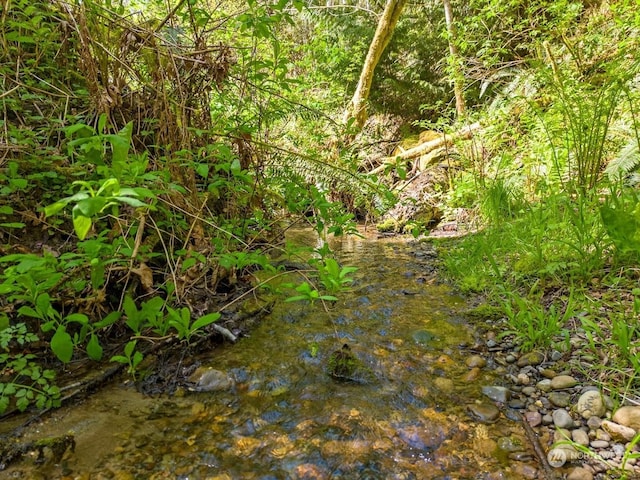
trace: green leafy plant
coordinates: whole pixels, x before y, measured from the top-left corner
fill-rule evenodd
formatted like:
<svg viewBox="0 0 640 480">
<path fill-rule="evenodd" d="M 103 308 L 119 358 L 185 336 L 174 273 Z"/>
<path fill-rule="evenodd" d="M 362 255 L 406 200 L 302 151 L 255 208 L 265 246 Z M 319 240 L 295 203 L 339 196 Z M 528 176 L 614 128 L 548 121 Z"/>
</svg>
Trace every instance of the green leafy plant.
<svg viewBox="0 0 640 480">
<path fill-rule="evenodd" d="M 177 310 L 167 306 L 168 317 L 167 325 L 175 329 L 180 340 L 184 340 L 188 343 L 195 333 L 208 325 L 212 324 L 220 318 L 221 314 L 217 312 L 210 313 L 202 316 L 192 322 L 191 317 L 191 311 L 186 307 Z"/>
<path fill-rule="evenodd" d="M 332 295 L 322 295 L 318 290 L 314 288 L 307 282 L 304 282 L 294 288 L 297 293 L 298 291 L 298 295 L 291 296 L 285 299 L 285 302 L 306 301 L 313 303 L 318 300 L 325 301 L 336 301 L 339 299 Z"/>
<path fill-rule="evenodd" d="M 24 411 L 31 405 L 35 405 L 38 409 L 60 405 L 60 390 L 52 383 L 55 378 L 55 371 L 48 369 L 44 369 L 38 364 L 36 355 L 28 353 L 18 353 L 13 350 L 17 347 L 21 349 L 27 348 L 29 344 L 39 340 L 38 336 L 28 331 L 25 323 L 19 323 L 12 326 L 6 326 L 0 329 L 0 377 L 0 414 L 4 413 L 13 403 L 18 410 Z"/>
<path fill-rule="evenodd" d="M 137 373 L 137 368 L 144 358 L 144 355 L 140 351 L 136 349 L 137 340 L 130 340 L 125 346 L 123 351 L 123 355 L 115 355 L 111 357 L 110 361 L 120 363 L 128 366 L 127 373 L 135 377 Z"/>
<path fill-rule="evenodd" d="M 318 274 L 320 282 L 326 291 L 330 294 L 334 295 L 343 291 L 349 285 L 353 282 L 353 278 L 349 275 L 358 270 L 356 267 L 350 266 L 341 267 L 335 259 L 331 258 L 326 258 L 318 264 Z"/>
<path fill-rule="evenodd" d="M 90 229 L 96 216 L 111 207 L 116 207 L 120 205 L 128 205 L 135 208 L 143 207 L 152 210 L 152 206 L 143 202 L 136 197 L 143 196 L 153 196 L 150 191 L 143 189 L 122 188 L 117 178 L 110 178 L 103 181 L 96 190 L 91 182 L 83 181 L 76 181 L 71 184 L 81 186 L 82 190 L 74 195 L 62 199 L 44 208 L 45 216 L 51 216 L 57 214 L 69 204 L 74 204 L 72 211 L 72 218 L 75 231 L 80 239 L 84 240 Z"/>
</svg>

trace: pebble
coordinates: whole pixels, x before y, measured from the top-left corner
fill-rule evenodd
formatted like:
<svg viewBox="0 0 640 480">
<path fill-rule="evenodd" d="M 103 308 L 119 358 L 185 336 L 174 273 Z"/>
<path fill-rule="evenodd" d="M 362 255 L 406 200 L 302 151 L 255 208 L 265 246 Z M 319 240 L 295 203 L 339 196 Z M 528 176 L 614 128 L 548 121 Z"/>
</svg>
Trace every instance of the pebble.
<svg viewBox="0 0 640 480">
<path fill-rule="evenodd" d="M 523 388 L 522 391 L 523 394 L 530 397 L 534 396 L 536 393 L 536 389 L 537 388 L 528 386 Z"/>
<path fill-rule="evenodd" d="M 556 375 L 551 381 L 551 388 L 554 390 L 559 390 L 573 387 L 579 383 L 577 379 L 569 375 Z"/>
<path fill-rule="evenodd" d="M 556 409 L 552 414 L 553 423 L 556 427 L 561 428 L 571 428 L 574 424 L 573 420 L 568 412 L 564 409 Z"/>
<path fill-rule="evenodd" d="M 586 446 L 589 445 L 590 441 L 588 434 L 585 430 L 580 429 L 576 429 L 571 432 L 571 437 L 574 442 L 578 444 Z"/>
<path fill-rule="evenodd" d="M 549 392 L 552 390 L 551 381 L 550 379 L 544 379 L 537 383 L 536 387 L 543 392 Z"/>
<path fill-rule="evenodd" d="M 530 365 L 538 365 L 544 361 L 544 355 L 540 352 L 534 351 L 523 355 L 517 360 L 517 366 L 521 368 Z"/>
<path fill-rule="evenodd" d="M 517 383 L 521 385 L 528 385 L 530 382 L 530 378 L 527 374 L 523 373 L 521 373 L 517 375 Z"/>
<path fill-rule="evenodd" d="M 509 401 L 508 406 L 513 409 L 524 409 L 526 406 L 525 401 L 519 398 L 515 399 L 513 399 Z"/>
<path fill-rule="evenodd" d="M 612 417 L 612 421 L 621 425 L 626 426 L 632 428 L 637 431 L 640 430 L 640 406 L 623 406 L 616 411 Z"/>
<path fill-rule="evenodd" d="M 482 368 L 486 366 L 487 362 L 482 356 L 478 355 L 473 355 L 469 357 L 468 357 L 465 362 L 468 368 Z"/>
<path fill-rule="evenodd" d="M 591 416 L 587 421 L 587 425 L 591 430 L 595 430 L 599 429 L 601 425 L 602 419 L 596 416 Z"/>
<path fill-rule="evenodd" d="M 610 444 L 608 441 L 602 440 L 595 440 L 591 442 L 590 441 L 590 446 L 593 448 L 601 449 L 608 448 Z"/>
<path fill-rule="evenodd" d="M 534 428 L 538 426 L 542 423 L 542 416 L 539 412 L 535 411 L 525 412 L 524 416 L 529 425 Z"/>
<path fill-rule="evenodd" d="M 471 383 L 478 379 L 481 373 L 481 369 L 478 367 L 474 367 L 469 370 L 463 377 L 463 382 L 466 383 Z"/>
<path fill-rule="evenodd" d="M 516 357 L 512 354 L 508 354 L 507 356 L 506 354 L 505 361 L 510 364 L 511 364 L 517 361 Z"/>
<path fill-rule="evenodd" d="M 540 372 L 543 377 L 547 379 L 551 379 L 558 375 L 557 374 L 554 370 L 546 368 L 544 370 L 543 368 Z"/>
<path fill-rule="evenodd" d="M 533 480 L 537 479 L 539 474 L 537 469 L 534 466 L 526 464 L 520 463 L 515 465 L 513 469 L 515 474 L 517 475 L 517 478 L 522 479 Z M 504 476 L 500 478 L 505 478 Z"/>
<path fill-rule="evenodd" d="M 509 437 L 503 437 L 499 438 L 497 444 L 499 449 L 508 452 L 521 452 L 523 449 L 523 443 L 521 439 L 515 436 L 511 436 Z"/>
<path fill-rule="evenodd" d="M 588 469 L 581 467 L 576 467 L 568 473 L 567 480 L 593 480 L 593 474 Z"/>
<path fill-rule="evenodd" d="M 472 404 L 467 407 L 469 412 L 473 418 L 481 422 L 486 423 L 490 423 L 496 421 L 500 415 L 499 409 L 493 405 L 487 404 Z"/>
<path fill-rule="evenodd" d="M 567 393 L 563 392 L 554 392 L 549 393 L 548 398 L 549 400 L 554 406 L 563 408 L 569 406 L 571 402 L 571 395 Z"/>
<path fill-rule="evenodd" d="M 603 417 L 606 413 L 606 406 L 605 401 L 601 393 L 593 390 L 590 390 L 583 393 L 579 398 L 575 407 L 576 412 L 581 415 L 584 419 L 588 419 L 593 416 L 598 417 Z"/>
<path fill-rule="evenodd" d="M 502 403 L 506 403 L 509 401 L 511 392 L 507 388 L 499 386 L 482 386 L 482 393 L 489 398 L 494 401 Z"/>
</svg>

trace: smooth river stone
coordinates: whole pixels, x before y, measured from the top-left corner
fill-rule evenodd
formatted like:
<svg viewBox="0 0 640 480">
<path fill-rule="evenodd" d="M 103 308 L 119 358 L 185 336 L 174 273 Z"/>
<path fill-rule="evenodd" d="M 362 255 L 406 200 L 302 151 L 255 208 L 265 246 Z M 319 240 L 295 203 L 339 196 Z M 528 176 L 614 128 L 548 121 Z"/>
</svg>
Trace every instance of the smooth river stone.
<svg viewBox="0 0 640 480">
<path fill-rule="evenodd" d="M 567 480 L 593 480 L 593 473 L 587 469 L 582 467 L 576 467 L 567 475 Z"/>
<path fill-rule="evenodd" d="M 623 406 L 616 411 L 612 417 L 612 421 L 621 425 L 626 426 L 632 428 L 637 431 L 640 430 L 640 406 Z"/>
<path fill-rule="evenodd" d="M 553 422 L 556 427 L 561 428 L 571 428 L 574 424 L 573 420 L 568 412 L 564 409 L 556 409 L 552 414 Z"/>
<path fill-rule="evenodd" d="M 471 368 L 463 377 L 463 382 L 467 383 L 471 383 L 477 380 L 481 374 L 481 369 L 477 367 L 473 368 Z"/>
<path fill-rule="evenodd" d="M 499 386 L 482 386 L 482 393 L 489 398 L 497 402 L 503 403 L 507 403 L 510 399 L 511 392 L 507 388 Z"/>
<path fill-rule="evenodd" d="M 215 369 L 204 367 L 200 367 L 188 378 L 191 382 L 195 383 L 194 390 L 200 392 L 212 392 L 230 390 L 234 385 L 234 380 L 226 373 Z"/>
<path fill-rule="evenodd" d="M 539 426 L 542 422 L 542 415 L 538 412 L 533 412 L 529 411 L 524 414 L 526 420 L 529 424 L 530 426 L 535 428 L 535 427 Z"/>
<path fill-rule="evenodd" d="M 559 390 L 573 387 L 579 383 L 577 379 L 569 375 L 559 375 L 551 379 L 551 388 L 554 390 Z"/>
<path fill-rule="evenodd" d="M 483 368 L 487 363 L 486 359 L 479 355 L 472 355 L 465 360 L 465 364 L 470 368 Z"/>
<path fill-rule="evenodd" d="M 500 415 L 499 409 L 493 405 L 487 404 L 471 404 L 467 407 L 472 417 L 481 422 L 486 423 L 490 423 L 496 421 Z"/>
<path fill-rule="evenodd" d="M 567 393 L 563 392 L 552 392 L 547 395 L 549 400 L 554 406 L 563 408 L 568 406 L 571 402 L 571 395 Z"/>
<path fill-rule="evenodd" d="M 551 384 L 551 380 L 549 379 L 546 379 L 539 381 L 536 385 L 537 388 L 543 392 L 548 392 L 552 390 Z"/>
<path fill-rule="evenodd" d="M 519 358 L 516 364 L 520 368 L 531 365 L 538 365 L 544 361 L 544 356 L 541 352 L 534 351 L 523 355 Z"/>
<path fill-rule="evenodd" d="M 591 390 L 583 393 L 579 398 L 575 407 L 575 411 L 585 419 L 588 419 L 593 416 L 602 417 L 606 414 L 606 404 L 602 394 L 598 391 Z"/>
<path fill-rule="evenodd" d="M 576 429 L 571 432 L 571 436 L 573 441 L 578 444 L 586 446 L 589 445 L 590 441 L 588 434 L 585 430 L 580 429 Z"/>
<path fill-rule="evenodd" d="M 607 420 L 603 420 L 601 424 L 601 428 L 609 434 L 613 440 L 624 441 L 628 442 L 632 440 L 636 436 L 636 431 L 632 428 L 615 423 Z"/>
</svg>

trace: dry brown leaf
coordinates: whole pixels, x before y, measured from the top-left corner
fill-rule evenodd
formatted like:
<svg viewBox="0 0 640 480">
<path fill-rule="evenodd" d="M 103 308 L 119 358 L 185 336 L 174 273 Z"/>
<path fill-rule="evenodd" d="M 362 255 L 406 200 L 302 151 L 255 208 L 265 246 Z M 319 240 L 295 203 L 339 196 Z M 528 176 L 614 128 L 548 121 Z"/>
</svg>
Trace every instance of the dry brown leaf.
<svg viewBox="0 0 640 480">
<path fill-rule="evenodd" d="M 150 291 L 153 287 L 153 274 L 151 269 L 145 263 L 141 263 L 139 267 L 131 270 L 134 273 L 139 276 L 141 284 L 145 291 Z"/>
</svg>

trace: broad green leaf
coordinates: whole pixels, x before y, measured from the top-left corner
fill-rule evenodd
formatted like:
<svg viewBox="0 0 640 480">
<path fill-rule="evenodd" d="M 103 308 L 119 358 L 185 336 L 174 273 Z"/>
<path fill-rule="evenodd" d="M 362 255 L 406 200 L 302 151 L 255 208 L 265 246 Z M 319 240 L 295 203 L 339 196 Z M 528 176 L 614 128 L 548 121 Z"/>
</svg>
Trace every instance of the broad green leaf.
<svg viewBox="0 0 640 480">
<path fill-rule="evenodd" d="M 145 203 L 135 198 L 128 197 L 124 196 L 119 196 L 117 197 L 113 197 L 113 199 L 120 203 L 123 203 L 131 206 L 135 208 L 144 207 L 145 207 L 149 206 Z"/>
<path fill-rule="evenodd" d="M 63 200 L 59 200 L 61 201 L 58 201 L 53 204 L 46 206 L 44 209 L 45 216 L 48 217 L 56 214 L 64 208 L 66 207 L 66 205 L 70 202 Z"/>
<path fill-rule="evenodd" d="M 12 214 L 14 210 L 13 209 L 12 207 L 8 206 L 0 206 L 0 214 Z"/>
<path fill-rule="evenodd" d="M 23 306 L 18 309 L 18 314 L 34 318 L 41 318 L 41 314 L 36 311 L 31 307 L 27 306 Z"/>
<path fill-rule="evenodd" d="M 74 346 L 71 336 L 67 333 L 64 325 L 60 325 L 52 338 L 50 344 L 52 350 L 57 357 L 64 363 L 68 363 L 72 358 Z"/>
<path fill-rule="evenodd" d="M 191 331 L 195 331 L 216 321 L 220 318 L 221 314 L 219 312 L 215 312 L 203 316 L 199 318 L 193 323 L 191 327 Z"/>
<path fill-rule="evenodd" d="M 109 313 L 106 317 L 99 321 L 93 324 L 93 328 L 100 329 L 113 324 L 119 320 L 122 314 L 118 310 L 113 312 Z"/>
<path fill-rule="evenodd" d="M 88 343 L 86 348 L 87 354 L 92 360 L 98 361 L 102 359 L 103 350 L 98 340 L 98 338 L 95 334 L 91 334 L 90 339 Z"/>
<path fill-rule="evenodd" d="M 91 218 L 101 212 L 105 207 L 107 202 L 107 198 L 103 197 L 90 197 L 80 201 L 74 206 L 73 211 L 73 217 L 80 215 Z"/>
<path fill-rule="evenodd" d="M 85 325 L 89 323 L 89 319 L 88 319 L 87 315 L 79 313 L 75 313 L 69 315 L 65 317 L 65 321 L 68 322 L 73 322 L 78 323 L 82 325 Z"/>
<path fill-rule="evenodd" d="M 91 227 L 92 223 L 91 219 L 82 215 L 78 215 L 73 218 L 74 229 L 80 240 L 84 240 Z"/>
</svg>

